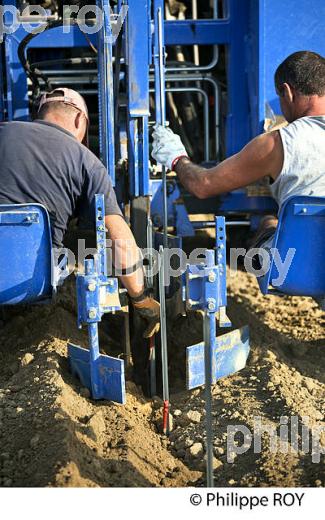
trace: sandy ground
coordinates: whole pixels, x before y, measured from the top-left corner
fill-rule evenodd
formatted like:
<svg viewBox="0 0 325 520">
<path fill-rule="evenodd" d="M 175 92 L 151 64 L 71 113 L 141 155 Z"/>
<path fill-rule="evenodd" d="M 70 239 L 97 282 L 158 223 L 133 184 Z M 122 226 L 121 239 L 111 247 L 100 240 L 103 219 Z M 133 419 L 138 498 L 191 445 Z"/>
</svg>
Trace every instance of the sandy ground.
<svg viewBox="0 0 325 520">
<path fill-rule="evenodd" d="M 201 323 L 199 316 L 178 320 L 170 334 L 173 430 L 168 440 L 158 432 L 161 400 L 148 401 L 131 381 L 127 383 L 127 405 L 123 407 L 109 402 L 94 403 L 69 373 L 66 352 L 67 340 L 86 345 L 86 334 L 76 329 L 74 304 L 71 295 L 71 286 L 67 285 L 61 291 L 56 303 L 48 307 L 12 310 L 0 328 L 0 486 L 174 486 L 204 485 L 204 390 L 185 391 L 183 358 L 186 345 L 200 339 Z M 311 299 L 264 297 L 260 295 L 256 281 L 248 274 L 240 272 L 229 278 L 229 313 L 235 327 L 249 323 L 251 334 L 251 353 L 248 365 L 242 372 L 220 382 L 214 388 L 215 476 L 216 486 L 325 486 L 325 460 L 322 454 L 318 463 L 313 463 L 307 433 L 318 425 L 325 427 L 325 348 L 323 315 Z M 254 425 L 254 417 L 259 417 L 263 425 L 271 427 L 279 440 L 280 417 L 284 426 L 295 416 L 300 436 L 304 431 L 305 445 L 291 441 L 283 441 L 272 451 L 267 434 L 263 434 L 259 454 L 251 448 L 242 454 L 227 453 L 227 428 L 231 425 L 246 426 L 246 442 Z M 325 434 L 314 445 L 325 449 Z M 102 331 L 101 345 L 108 347 L 109 339 Z M 245 439 L 241 436 L 235 438 L 240 447 Z"/>
</svg>

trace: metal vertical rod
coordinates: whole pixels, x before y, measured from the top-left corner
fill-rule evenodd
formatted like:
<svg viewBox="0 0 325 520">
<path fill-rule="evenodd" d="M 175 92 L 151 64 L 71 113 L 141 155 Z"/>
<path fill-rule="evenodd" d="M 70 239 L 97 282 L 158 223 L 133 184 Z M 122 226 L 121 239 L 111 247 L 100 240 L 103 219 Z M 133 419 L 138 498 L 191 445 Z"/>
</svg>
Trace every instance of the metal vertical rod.
<svg viewBox="0 0 325 520">
<path fill-rule="evenodd" d="M 216 333 L 215 314 L 205 311 L 204 320 L 204 334 L 205 356 L 205 390 L 206 412 L 206 436 L 207 478 L 207 487 L 214 487 L 213 462 L 213 443 L 212 408 L 212 380 L 213 356 Z"/>
<path fill-rule="evenodd" d="M 159 251 L 159 260 L 160 264 L 159 273 L 159 291 L 161 311 L 161 344 L 162 366 L 163 392 L 164 409 L 163 412 L 163 433 L 167 435 L 169 434 L 169 389 L 168 366 L 167 334 L 167 319 L 166 312 L 165 289 L 165 272 L 164 249 L 161 245 Z"/>
<path fill-rule="evenodd" d="M 130 326 L 129 311 L 123 313 L 124 336 L 124 356 L 126 367 L 130 367 L 131 365 L 131 361 L 132 355 L 131 351 L 130 330 Z"/>
<path fill-rule="evenodd" d="M 4 109 L 5 105 L 4 100 L 4 89 L 3 80 L 2 53 L 2 49 L 0 49 L 0 122 L 4 120 Z"/>
<path fill-rule="evenodd" d="M 90 348 L 89 355 L 90 359 L 89 360 L 91 385 L 92 391 L 92 395 L 94 398 L 97 394 L 96 382 L 98 379 L 98 370 L 97 361 L 99 357 L 99 351 L 98 328 L 98 322 L 94 323 L 89 323 L 88 326 L 89 348 Z"/>
<path fill-rule="evenodd" d="M 207 468 L 207 487 L 214 487 L 213 462 L 213 429 L 212 406 L 212 386 L 214 378 L 213 375 L 215 372 L 215 364 L 214 357 L 216 338 L 216 324 L 215 311 L 207 308 L 204 315 L 204 335 L 205 369 L 205 390 L 206 412 L 206 446 Z M 209 269 L 214 267 L 215 263 L 215 254 L 214 250 L 206 250 L 206 256 L 207 268 Z"/>
<path fill-rule="evenodd" d="M 152 336 L 149 341 L 150 341 L 149 346 L 150 350 L 149 354 L 150 374 L 150 393 L 152 397 L 157 394 L 156 373 L 156 353 L 155 336 Z"/>
<path fill-rule="evenodd" d="M 154 288 L 153 267 L 153 259 L 152 255 L 153 249 L 153 228 L 152 221 L 150 217 L 148 217 L 147 232 L 147 247 L 149 251 L 149 262 L 148 269 L 149 267 L 149 272 L 147 276 L 147 284 L 151 295 L 153 295 Z M 156 351 L 155 338 L 154 336 L 149 339 L 149 347 L 150 351 L 149 354 L 150 376 L 150 390 L 151 396 L 156 395 Z"/>
<path fill-rule="evenodd" d="M 192 0 L 192 18 L 193 20 L 197 20 L 198 18 L 198 5 L 197 0 Z M 194 45 L 194 64 L 197 66 L 199 66 L 200 62 L 199 47 L 198 45 Z"/>
<path fill-rule="evenodd" d="M 92 395 L 94 398 L 97 394 L 96 382 L 98 379 L 98 371 L 96 362 L 99 357 L 100 352 L 99 351 L 98 328 L 98 324 L 97 321 L 92 323 L 88 323 L 89 350 L 90 383 L 91 382 Z M 85 262 L 85 275 L 87 276 L 95 274 L 95 264 L 93 259 L 86 259 Z"/>
<path fill-rule="evenodd" d="M 98 194 L 95 196 L 96 216 L 96 246 L 98 254 L 98 264 L 99 271 L 101 276 L 106 277 L 107 275 L 107 262 L 106 239 L 105 216 L 105 202 L 103 194 Z"/>
<path fill-rule="evenodd" d="M 112 54 L 110 8 L 108 0 L 97 0 L 97 4 L 103 13 L 103 25 L 98 37 L 98 79 L 99 123 L 100 129 L 99 133 L 100 155 L 102 161 L 106 167 L 112 179 L 113 185 L 115 185 L 115 156 L 114 133 L 114 89 L 113 70 L 112 63 L 113 59 Z"/>
<path fill-rule="evenodd" d="M 166 107 L 165 84 L 165 57 L 164 34 L 163 15 L 162 8 L 159 6 L 157 13 L 157 22 L 159 58 L 159 84 L 160 106 L 160 121 L 158 121 L 162 126 L 166 127 Z M 162 168 L 163 192 L 163 242 L 164 248 L 168 247 L 168 201 L 167 184 L 167 170 L 164 165 Z"/>
<path fill-rule="evenodd" d="M 98 332 L 98 324 L 97 322 L 95 323 L 89 323 L 88 326 L 88 330 L 90 349 L 90 357 L 91 365 L 98 359 L 99 355 L 99 351 Z"/>
<path fill-rule="evenodd" d="M 147 247 L 149 251 L 148 265 L 147 284 L 150 291 L 153 291 L 154 282 L 153 271 L 153 258 L 152 254 L 153 248 L 153 226 L 152 221 L 150 217 L 148 217 L 147 230 Z"/>
</svg>

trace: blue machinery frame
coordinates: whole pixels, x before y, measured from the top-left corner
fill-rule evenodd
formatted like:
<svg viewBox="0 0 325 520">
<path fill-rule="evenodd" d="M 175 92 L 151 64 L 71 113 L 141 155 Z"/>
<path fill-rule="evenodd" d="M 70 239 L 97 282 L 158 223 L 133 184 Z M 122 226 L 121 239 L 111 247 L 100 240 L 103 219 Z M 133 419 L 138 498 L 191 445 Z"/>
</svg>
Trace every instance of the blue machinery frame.
<svg viewBox="0 0 325 520">
<path fill-rule="evenodd" d="M 263 131 L 267 102 L 276 113 L 280 113 L 273 85 L 273 76 L 275 68 L 290 52 L 307 48 L 324 54 L 325 36 L 322 25 L 325 15 L 325 3 L 321 0 L 300 0 L 298 10 L 296 0 L 226 0 L 224 18 L 213 20 L 165 21 L 165 46 L 182 45 L 225 45 L 227 50 L 228 112 L 226 118 L 226 148 L 228 156 L 240 150 L 250 139 Z M 158 6 L 163 4 L 162 0 L 128 0 L 123 3 L 128 5 L 129 10 L 124 28 L 124 50 L 127 61 L 128 118 L 127 125 L 129 165 L 129 194 L 131 198 L 152 195 L 149 167 L 148 124 L 150 112 L 149 105 L 149 68 L 156 56 L 157 44 L 151 18 L 151 6 L 153 2 L 156 11 Z M 106 14 L 103 30 L 94 35 L 89 35 L 90 39 L 98 48 L 99 70 L 100 137 L 102 161 L 106 164 L 115 185 L 114 142 L 114 126 L 112 58 L 112 44 L 105 42 L 105 36 L 110 33 L 110 24 Z M 18 45 L 27 33 L 22 27 L 17 32 L 5 36 L 5 70 L 7 83 L 6 98 L 7 119 L 29 120 L 29 114 L 26 76 L 17 56 Z M 61 27 L 54 28 L 39 35 L 30 42 L 28 48 L 44 49 L 45 54 L 51 49 L 57 49 L 89 46 L 78 27 L 74 25 L 69 33 L 64 33 Z M 230 197 L 222 199 L 217 213 L 238 210 L 241 203 L 260 212 L 270 208 L 269 202 L 252 196 L 249 202 Z M 105 8 L 107 13 L 108 0 L 98 0 L 97 4 Z M 14 5 L 13 0 L 3 0 L 2 5 Z M 0 107 L 2 115 L 2 96 L 0 90 Z M 117 13 L 123 2 L 120 0 Z M 296 29 L 299 22 L 299 35 Z"/>
<path fill-rule="evenodd" d="M 325 16 L 325 0 L 299 0 L 299 11 L 295 0 L 225 0 L 224 18 L 213 20 L 190 20 L 165 23 L 165 45 L 222 45 L 226 47 L 228 105 L 226 119 L 226 151 L 228 156 L 237 152 L 252 138 L 262 132 L 268 105 L 279 115 L 279 108 L 273 85 L 274 69 L 292 51 L 308 49 L 324 54 L 325 38 L 323 23 Z M 205 383 L 206 391 L 207 442 L 207 465 L 208 485 L 213 485 L 212 403 L 211 384 L 217 379 L 230 374 L 244 367 L 249 353 L 249 339 L 247 327 L 216 338 L 216 312 L 222 327 L 230 326 L 226 316 L 225 219 L 220 215 L 216 222 L 217 254 L 207 250 L 207 263 L 203 266 L 188 266 L 186 293 L 187 308 L 204 310 L 204 342 L 187 349 L 188 389 Z M 157 20 L 151 20 L 151 6 L 155 11 L 164 4 L 163 0 L 119 0 L 117 8 L 118 13 L 123 3 L 129 6 L 127 19 L 123 29 L 123 51 L 126 62 L 128 163 L 129 183 L 123 198 L 129 200 L 152 197 L 153 216 L 161 217 L 162 188 L 159 182 L 150 180 L 149 161 L 149 68 L 158 61 Z M 91 391 L 94 398 L 106 398 L 125 403 L 124 362 L 100 354 L 98 340 L 98 323 L 104 313 L 119 308 L 117 281 L 106 277 L 104 252 L 105 230 L 101 223 L 103 200 L 97 197 L 96 206 L 97 241 L 101 250 L 98 264 L 93 260 L 86 260 L 85 274 L 79 274 L 77 280 L 79 324 L 88 324 L 90 350 L 69 344 L 69 353 L 71 368 Z M 113 45 L 108 37 L 112 31 L 108 12 L 109 0 L 98 0 L 97 4 L 104 9 L 104 24 L 100 33 L 89 38 L 98 48 L 99 115 L 100 154 L 116 186 L 117 182 L 115 176 L 114 110 Z M 17 54 L 19 44 L 27 33 L 21 28 L 14 33 L 5 37 L 4 61 L 0 61 L 0 76 L 6 74 L 6 92 L 3 79 L 0 83 L 0 118 L 29 120 L 27 80 Z M 276 209 L 270 197 L 249 197 L 244 190 L 238 190 L 196 208 L 202 214 L 209 206 L 217 215 L 239 213 L 257 214 Z M 68 34 L 58 27 L 42 33 L 30 42 L 29 48 L 43 49 L 45 54 L 50 50 L 89 46 L 79 28 L 74 25 Z M 179 203 L 181 193 L 177 184 L 174 180 L 173 190 L 169 188 L 169 215 L 179 234 L 189 235 L 193 232 L 185 210 Z M 156 120 L 162 120 L 158 102 L 159 78 L 155 74 Z M 2 5 L 12 5 L 11 0 L 3 0 Z"/>
</svg>

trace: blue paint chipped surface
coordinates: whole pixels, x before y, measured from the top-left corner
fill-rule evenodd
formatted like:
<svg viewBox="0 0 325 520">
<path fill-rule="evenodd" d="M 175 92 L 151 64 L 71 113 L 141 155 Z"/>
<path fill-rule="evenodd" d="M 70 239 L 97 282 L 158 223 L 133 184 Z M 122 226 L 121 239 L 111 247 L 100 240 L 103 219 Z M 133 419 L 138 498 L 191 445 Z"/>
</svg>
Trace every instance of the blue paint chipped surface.
<svg viewBox="0 0 325 520">
<path fill-rule="evenodd" d="M 229 376 L 245 368 L 250 349 L 249 342 L 249 329 L 247 326 L 216 338 L 216 343 L 213 358 L 213 383 L 220 379 Z M 204 356 L 204 342 L 187 347 L 187 389 L 192 389 L 204 385 L 205 381 Z"/>
</svg>

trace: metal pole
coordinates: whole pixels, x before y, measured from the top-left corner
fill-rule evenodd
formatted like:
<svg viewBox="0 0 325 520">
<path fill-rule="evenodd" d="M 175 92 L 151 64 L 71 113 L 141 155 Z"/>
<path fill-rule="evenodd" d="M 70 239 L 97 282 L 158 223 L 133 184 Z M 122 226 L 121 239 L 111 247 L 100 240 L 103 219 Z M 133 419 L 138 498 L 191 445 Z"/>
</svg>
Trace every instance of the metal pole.
<svg viewBox="0 0 325 520">
<path fill-rule="evenodd" d="M 207 487 L 214 487 L 213 462 L 213 429 L 212 406 L 212 393 L 213 373 L 215 373 L 215 365 L 214 356 L 216 336 L 216 325 L 215 310 L 210 310 L 207 308 L 204 315 L 204 328 L 205 374 L 205 389 L 206 411 L 206 433 L 207 481 Z M 214 251 L 207 251 L 207 267 L 213 267 L 215 262 L 214 255 Z"/>
<path fill-rule="evenodd" d="M 192 18 L 193 20 L 197 20 L 198 18 L 198 7 L 197 0 L 192 0 Z M 194 45 L 194 64 L 199 67 L 200 63 L 199 47 L 198 45 Z"/>
<path fill-rule="evenodd" d="M 169 391 L 168 368 L 167 332 L 167 319 L 166 312 L 165 289 L 165 272 L 164 249 L 161 245 L 159 251 L 159 260 L 160 264 L 159 273 L 159 291 L 161 311 L 161 344 L 162 366 L 163 392 L 163 399 L 164 403 L 163 412 L 163 433 L 167 435 L 169 434 Z"/>
<path fill-rule="evenodd" d="M 152 296 L 154 289 L 153 266 L 153 259 L 152 255 L 153 249 L 153 228 L 152 221 L 150 217 L 148 217 L 147 232 L 147 247 L 149 251 L 148 267 L 149 271 L 147 277 L 147 284 L 149 290 Z M 156 395 L 156 352 L 155 337 L 153 336 L 150 340 L 149 346 L 150 350 L 149 358 L 150 372 L 150 390 L 151 396 Z"/>
<path fill-rule="evenodd" d="M 98 372 L 97 361 L 99 357 L 100 353 L 99 348 L 98 329 L 98 325 L 98 322 L 88 323 L 89 350 L 89 360 L 90 376 L 90 380 L 93 399 L 97 395 L 97 391 L 96 382 L 98 379 Z M 85 262 L 85 276 L 92 275 L 95 273 L 95 264 L 93 259 L 86 259 Z"/>
<path fill-rule="evenodd" d="M 124 351 L 126 367 L 130 367 L 131 365 L 131 360 L 132 356 L 131 349 L 130 332 L 130 328 L 129 309 L 128 311 L 123 313 L 124 331 Z"/>
<path fill-rule="evenodd" d="M 98 370 L 97 361 L 99 357 L 99 351 L 98 328 L 98 323 L 88 323 L 88 330 L 89 344 L 90 348 L 89 355 L 90 377 L 91 381 L 92 395 L 94 398 L 97 394 L 96 382 L 98 379 Z"/>
<path fill-rule="evenodd" d="M 99 134 L 100 154 L 101 159 L 108 171 L 112 179 L 113 185 L 115 185 L 115 157 L 114 134 L 114 108 L 113 89 L 114 87 L 112 61 L 112 45 L 109 41 L 109 36 L 111 36 L 111 26 L 109 17 L 107 15 L 110 11 L 108 0 L 99 0 L 97 4 L 104 14 L 103 21 L 103 26 L 98 35 L 98 78 L 99 124 L 100 130 Z"/>
<path fill-rule="evenodd" d="M 204 322 L 204 334 L 205 356 L 205 389 L 206 411 L 206 435 L 207 477 L 207 487 L 214 487 L 213 464 L 213 438 L 212 415 L 212 361 L 215 332 L 215 314 L 205 311 Z"/>
<path fill-rule="evenodd" d="M 160 124 L 165 127 L 166 125 L 166 108 L 165 85 L 165 50 L 163 33 L 164 35 L 163 16 L 162 9 L 160 6 L 157 11 L 158 33 L 159 64 L 159 83 L 160 105 Z M 164 248 L 168 248 L 168 206 L 167 199 L 168 201 L 167 186 L 167 170 L 164 165 L 162 168 L 163 192 L 163 242 Z"/>
<path fill-rule="evenodd" d="M 152 221 L 150 217 L 148 217 L 147 230 L 147 247 L 149 251 L 148 265 L 147 284 L 148 288 L 152 291 L 153 291 L 154 284 L 153 269 L 153 259 L 152 255 L 153 247 L 153 226 Z"/>
<path fill-rule="evenodd" d="M 215 228 L 215 221 L 192 221 L 191 223 L 194 228 L 194 229 L 198 229 Z M 237 226 L 246 227 L 250 227 L 251 225 L 250 221 L 230 221 L 226 223 L 227 228 L 228 227 L 233 227 Z"/>
</svg>

